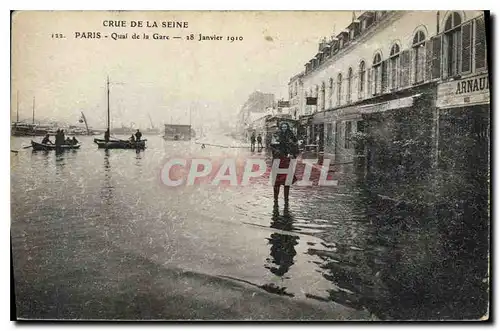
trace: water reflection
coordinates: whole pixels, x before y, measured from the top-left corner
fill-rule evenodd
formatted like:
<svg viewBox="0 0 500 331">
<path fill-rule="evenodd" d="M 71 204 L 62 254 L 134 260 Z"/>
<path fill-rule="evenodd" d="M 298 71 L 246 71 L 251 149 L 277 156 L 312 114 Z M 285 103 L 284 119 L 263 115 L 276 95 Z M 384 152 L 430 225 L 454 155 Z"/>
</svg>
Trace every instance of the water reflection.
<svg viewBox="0 0 500 331">
<path fill-rule="evenodd" d="M 113 186 L 111 182 L 112 180 L 111 173 L 112 175 L 112 169 L 110 161 L 110 151 L 106 149 L 104 152 L 104 175 L 102 188 L 101 193 L 101 197 L 107 206 L 111 206 L 113 203 Z M 104 215 L 108 216 L 108 212 Z"/>
<path fill-rule="evenodd" d="M 286 275 L 294 263 L 294 259 L 297 254 L 295 247 L 298 243 L 299 237 L 295 235 L 287 234 L 280 232 L 274 232 L 267 239 L 270 246 L 270 258 L 266 259 L 265 268 L 271 271 L 276 276 L 282 280 L 290 278 Z M 279 214 L 279 207 L 276 202 L 273 207 L 273 210 L 271 222 L 271 228 L 272 228 L 284 231 L 292 231 L 294 221 L 293 217 L 286 204 L 282 215 Z M 279 287 L 273 283 L 262 286 L 264 289 L 270 292 L 289 296 L 293 296 L 293 294 L 286 292 L 286 287 Z"/>
<path fill-rule="evenodd" d="M 451 218 L 437 214 L 433 208 L 366 196 L 358 198 L 358 205 L 365 210 L 365 222 L 356 221 L 355 232 L 352 236 L 337 236 L 335 240 L 323 241 L 320 248 L 309 248 L 308 253 L 321 259 L 318 270 L 324 278 L 332 283 L 332 289 L 327 291 L 330 300 L 361 310 L 365 309 L 383 319 L 450 319 L 479 318 L 487 305 L 487 285 L 485 280 L 487 269 L 487 248 L 476 243 L 472 249 L 465 243 L 477 233 L 478 224 L 485 223 L 478 216 L 468 215 L 477 221 L 476 226 L 465 224 L 463 218 L 460 225 L 450 225 Z M 454 206 L 441 207 L 441 214 L 453 213 Z M 325 231 L 331 238 L 335 237 L 335 229 Z M 345 233 L 349 226 L 346 221 L 340 231 Z"/>
<path fill-rule="evenodd" d="M 467 190 L 464 196 L 452 198 L 434 211 L 368 195 L 369 188 L 340 179 L 341 187 L 292 187 L 290 199 L 291 212 L 285 207 L 272 206 L 272 188 L 268 185 L 254 185 L 238 190 L 207 194 L 202 190 L 193 190 L 193 201 L 205 201 L 206 211 L 195 217 L 190 214 L 191 205 L 186 200 L 153 199 L 150 184 L 157 180 L 156 164 L 150 160 L 155 151 L 136 153 L 128 152 L 85 149 L 84 145 L 75 158 L 72 153 L 53 156 L 52 152 L 33 152 L 32 157 L 20 157 L 19 164 L 12 172 L 14 234 L 20 237 L 27 229 L 41 231 L 32 242 L 33 247 L 45 245 L 47 260 L 41 263 L 57 265 L 62 260 L 48 234 L 57 233 L 60 221 L 71 219 L 79 226 L 77 233 L 97 234 L 126 241 L 145 238 L 143 246 L 139 241 L 130 246 L 146 256 L 152 255 L 151 233 L 161 231 L 168 224 L 161 215 L 171 211 L 170 217 L 181 214 L 186 216 L 175 220 L 175 231 L 169 231 L 167 244 L 178 256 L 172 265 L 193 259 L 191 246 L 181 247 L 186 241 L 182 233 L 225 233 L 221 227 L 230 222 L 237 230 L 239 220 L 259 227 L 245 226 L 243 231 L 257 238 L 256 247 L 265 244 L 264 252 L 249 245 L 245 248 L 247 263 L 217 263 L 222 259 L 240 253 L 234 247 L 242 246 L 229 237 L 224 240 L 207 240 L 201 234 L 193 244 L 214 257 L 214 268 L 207 273 L 221 270 L 239 280 L 277 295 L 294 296 L 301 301 L 301 289 L 310 300 L 333 301 L 361 310 L 367 310 L 382 319 L 477 318 L 488 302 L 487 266 L 488 242 L 488 195 L 473 195 L 474 190 Z M 68 200 L 51 199 L 38 203 L 41 190 L 53 191 Z M 132 263 L 123 269 L 124 276 L 136 273 L 136 265 Z M 114 283 L 114 267 L 103 271 L 102 279 L 108 275 Z M 181 145 L 164 147 L 167 155 L 173 155 Z M 98 252 L 94 241 L 88 241 L 88 254 Z M 237 210 L 239 217 L 230 218 L 228 203 Z M 156 152 L 163 154 L 164 140 L 160 139 Z M 30 226 L 25 219 L 46 219 Z M 211 215 L 226 221 L 220 223 L 211 221 Z M 80 185 L 76 191 L 74 182 L 67 179 L 77 179 Z M 24 248 L 20 243 L 16 249 L 21 253 Z M 158 252 L 166 250 L 158 243 Z M 70 199 L 73 195 L 78 198 L 77 203 Z M 34 262 L 29 268 L 41 267 Z M 64 281 L 74 280 L 71 274 Z M 66 247 L 60 251 L 72 253 Z M 109 263 L 115 263 L 114 257 L 110 257 Z M 56 170 L 61 176 L 52 176 Z"/>
<path fill-rule="evenodd" d="M 39 154 L 40 155 L 42 156 L 43 165 L 45 169 L 48 169 L 49 165 L 49 151 L 38 151 L 32 150 L 31 155 L 32 159 L 35 158 L 40 158 Z"/>
</svg>

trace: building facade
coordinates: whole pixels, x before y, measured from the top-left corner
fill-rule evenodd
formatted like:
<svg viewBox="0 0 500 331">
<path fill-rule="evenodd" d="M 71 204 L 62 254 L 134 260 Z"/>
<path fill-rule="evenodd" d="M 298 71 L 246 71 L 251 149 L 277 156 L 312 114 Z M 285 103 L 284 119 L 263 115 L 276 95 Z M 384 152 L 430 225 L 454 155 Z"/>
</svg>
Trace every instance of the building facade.
<svg viewBox="0 0 500 331">
<path fill-rule="evenodd" d="M 350 25 L 329 40 L 322 40 L 314 57 L 305 64 L 305 71 L 301 78 L 303 94 L 299 112 L 303 131 L 307 132 L 307 141 L 311 144 L 317 143 L 326 156 L 338 163 L 355 162 L 357 157 L 365 158 L 368 174 L 385 173 L 394 181 L 394 177 L 418 177 L 427 176 L 429 167 L 434 168 L 438 166 L 440 154 L 440 141 L 447 138 L 440 136 L 440 128 L 447 123 L 442 112 L 465 111 L 469 109 L 482 109 L 484 117 L 489 119 L 489 96 L 485 40 L 485 20 L 483 11 L 368 11 L 353 20 Z M 364 150 L 356 150 L 356 139 L 363 135 L 369 137 Z M 317 105 L 306 105 L 306 97 L 317 97 Z M 387 172 L 388 165 L 397 170 Z M 388 180 L 380 175 L 379 181 Z"/>
<path fill-rule="evenodd" d="M 302 106 L 301 106 L 304 101 L 303 85 L 302 78 L 305 73 L 301 72 L 291 78 L 288 84 L 289 100 L 290 103 L 289 112 L 292 115 L 293 119 L 297 119 L 302 115 Z"/>
<path fill-rule="evenodd" d="M 249 95 L 247 100 L 240 110 L 237 117 L 237 131 L 246 138 L 249 138 L 248 132 L 252 130 L 252 123 L 256 120 L 266 115 L 270 108 L 272 108 L 275 102 L 275 98 L 274 94 L 269 93 L 265 93 L 258 91 L 256 91 Z"/>
</svg>

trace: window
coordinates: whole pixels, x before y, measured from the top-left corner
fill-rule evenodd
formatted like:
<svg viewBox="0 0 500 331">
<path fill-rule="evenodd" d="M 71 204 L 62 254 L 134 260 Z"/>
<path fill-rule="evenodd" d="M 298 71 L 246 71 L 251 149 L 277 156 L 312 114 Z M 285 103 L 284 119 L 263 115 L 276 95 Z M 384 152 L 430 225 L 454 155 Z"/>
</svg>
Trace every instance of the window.
<svg viewBox="0 0 500 331">
<path fill-rule="evenodd" d="M 312 113 L 312 105 L 306 105 L 306 106 L 308 109 L 307 113 L 310 114 Z M 308 97 L 314 97 L 312 90 L 312 88 L 310 88 L 308 93 Z"/>
<path fill-rule="evenodd" d="M 339 48 L 339 44 L 338 40 L 335 40 L 333 43 L 332 51 L 332 55 L 334 55 L 338 52 Z"/>
<path fill-rule="evenodd" d="M 321 86 L 321 103 L 320 108 L 321 110 L 325 110 L 326 106 L 325 97 L 325 83 L 323 82 Z"/>
<path fill-rule="evenodd" d="M 347 103 L 349 103 L 351 102 L 352 82 L 353 75 L 352 72 L 352 68 L 349 68 L 348 73 L 348 80 L 347 85 L 348 83 L 347 90 L 347 99 L 346 97 Z"/>
<path fill-rule="evenodd" d="M 359 98 L 362 98 L 363 96 L 364 91 L 365 87 L 365 77 L 366 75 L 365 62 L 363 61 L 362 60 L 359 66 Z"/>
<path fill-rule="evenodd" d="M 377 11 L 376 14 L 376 20 L 378 21 L 382 19 L 385 15 L 388 12 L 386 11 Z"/>
<path fill-rule="evenodd" d="M 369 15 L 371 16 L 367 17 L 365 25 L 365 29 L 370 27 L 374 22 L 374 17 L 373 15 Z"/>
<path fill-rule="evenodd" d="M 330 78 L 329 81 L 329 108 L 332 108 L 333 106 L 333 87 L 334 89 L 333 82 L 333 78 Z"/>
<path fill-rule="evenodd" d="M 452 12 L 448 17 L 445 23 L 444 36 L 444 62 L 445 60 L 444 72 L 446 77 L 458 75 L 460 66 L 461 36 L 461 16 L 456 12 Z"/>
<path fill-rule="evenodd" d="M 486 69 L 487 65 L 486 54 L 486 37 L 485 22 L 483 17 L 476 19 L 475 24 L 475 34 L 474 38 L 475 42 L 474 49 L 475 47 L 475 56 L 474 58 L 476 71 L 482 70 Z"/>
<path fill-rule="evenodd" d="M 389 84 L 391 89 L 395 89 L 399 87 L 399 82 L 400 60 L 400 48 L 398 44 L 394 44 L 391 49 L 390 54 L 390 75 Z"/>
<path fill-rule="evenodd" d="M 319 87 L 317 84 L 315 87 L 314 97 L 316 98 L 316 105 L 314 109 L 314 112 L 317 112 L 319 104 Z"/>
<path fill-rule="evenodd" d="M 414 83 L 419 83 L 424 81 L 425 63 L 425 35 L 423 31 L 418 31 L 413 38 L 412 47 L 414 61 L 413 66 L 413 71 Z"/>
<path fill-rule="evenodd" d="M 377 94 L 381 93 L 381 86 L 382 66 L 382 62 L 380 53 L 377 53 L 374 58 L 373 63 L 373 78 L 372 80 L 373 88 L 372 90 L 373 94 Z"/>
<path fill-rule="evenodd" d="M 341 103 L 341 99 L 342 93 L 341 95 L 342 83 L 342 74 L 339 73 L 337 79 L 337 105 L 340 105 Z"/>
<path fill-rule="evenodd" d="M 345 131 L 344 148 L 349 149 L 350 149 L 352 145 L 351 141 L 352 135 L 352 122 L 350 121 L 346 121 L 345 126 Z"/>
</svg>

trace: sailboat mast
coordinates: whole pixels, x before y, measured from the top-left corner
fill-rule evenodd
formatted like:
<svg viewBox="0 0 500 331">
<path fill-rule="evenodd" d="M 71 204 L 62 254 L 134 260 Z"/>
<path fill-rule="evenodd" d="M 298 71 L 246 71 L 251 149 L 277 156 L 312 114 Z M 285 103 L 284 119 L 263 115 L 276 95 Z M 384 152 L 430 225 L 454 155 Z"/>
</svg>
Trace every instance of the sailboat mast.
<svg viewBox="0 0 500 331">
<path fill-rule="evenodd" d="M 90 132 L 86 118 L 83 112 L 81 112 L 82 116 L 82 118 L 84 121 L 86 128 L 88 136 L 89 134 L 90 136 Z"/>
<path fill-rule="evenodd" d="M 154 127 L 152 119 L 149 113 L 148 114 L 150 121 L 151 125 L 151 129 L 154 129 Z"/>
<path fill-rule="evenodd" d="M 110 106 L 109 93 L 110 95 L 109 86 L 109 75 L 107 78 L 107 128 L 109 132 L 110 130 Z"/>
<path fill-rule="evenodd" d="M 19 121 L 19 91 L 17 91 L 17 98 L 16 96 L 17 104 L 16 122 L 18 123 Z"/>
<path fill-rule="evenodd" d="M 32 119 L 32 123 L 35 124 L 35 97 L 33 97 L 33 104 Z"/>
</svg>

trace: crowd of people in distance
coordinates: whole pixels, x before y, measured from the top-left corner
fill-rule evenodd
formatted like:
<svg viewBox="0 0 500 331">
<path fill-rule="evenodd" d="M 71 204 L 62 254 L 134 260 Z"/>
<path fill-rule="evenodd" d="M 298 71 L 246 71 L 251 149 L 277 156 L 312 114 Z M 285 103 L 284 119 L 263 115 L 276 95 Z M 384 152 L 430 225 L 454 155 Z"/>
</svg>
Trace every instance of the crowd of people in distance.
<svg viewBox="0 0 500 331">
<path fill-rule="evenodd" d="M 263 148 L 262 141 L 262 137 L 260 133 L 259 133 L 257 137 L 255 136 L 255 132 L 253 132 L 250 139 L 251 143 L 251 150 L 252 152 L 255 151 L 255 143 L 257 140 L 258 148 L 259 153 Z"/>
<path fill-rule="evenodd" d="M 63 129 L 59 129 L 56 131 L 55 138 L 55 142 L 50 141 L 50 135 L 46 134 L 41 143 L 44 144 L 49 144 L 58 146 L 65 145 L 76 145 L 80 142 L 75 138 L 77 137 L 70 138 L 69 136 L 65 138 L 65 134 Z"/>
</svg>

